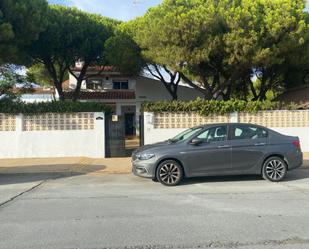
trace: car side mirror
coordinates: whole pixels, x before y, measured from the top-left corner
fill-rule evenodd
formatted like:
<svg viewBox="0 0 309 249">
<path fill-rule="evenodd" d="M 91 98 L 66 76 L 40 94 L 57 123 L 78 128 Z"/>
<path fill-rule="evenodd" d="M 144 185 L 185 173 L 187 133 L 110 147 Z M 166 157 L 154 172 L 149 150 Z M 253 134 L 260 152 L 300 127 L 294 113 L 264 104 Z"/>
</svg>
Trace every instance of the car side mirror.
<svg viewBox="0 0 309 249">
<path fill-rule="evenodd" d="M 193 138 L 190 142 L 191 145 L 197 146 L 203 143 L 203 140 L 198 138 Z"/>
</svg>

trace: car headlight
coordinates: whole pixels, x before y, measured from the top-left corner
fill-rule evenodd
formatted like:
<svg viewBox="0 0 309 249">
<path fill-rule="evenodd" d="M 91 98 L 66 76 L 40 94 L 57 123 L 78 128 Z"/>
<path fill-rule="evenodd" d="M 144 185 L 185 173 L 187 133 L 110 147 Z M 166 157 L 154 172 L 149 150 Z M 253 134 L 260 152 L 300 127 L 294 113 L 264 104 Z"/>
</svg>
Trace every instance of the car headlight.
<svg viewBox="0 0 309 249">
<path fill-rule="evenodd" d="M 148 160 L 154 157 L 156 155 L 149 153 L 146 153 L 142 154 L 137 154 L 136 157 L 138 160 Z"/>
</svg>

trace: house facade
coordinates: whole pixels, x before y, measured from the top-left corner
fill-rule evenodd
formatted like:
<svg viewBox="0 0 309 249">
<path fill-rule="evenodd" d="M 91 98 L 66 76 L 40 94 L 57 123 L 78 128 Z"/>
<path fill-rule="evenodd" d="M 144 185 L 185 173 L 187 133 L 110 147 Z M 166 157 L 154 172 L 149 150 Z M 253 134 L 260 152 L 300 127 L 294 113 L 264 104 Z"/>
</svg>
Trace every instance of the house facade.
<svg viewBox="0 0 309 249">
<path fill-rule="evenodd" d="M 124 119 L 126 130 L 126 135 L 131 136 L 138 135 L 139 129 L 139 122 L 141 106 L 143 102 L 156 101 L 171 100 L 171 97 L 163 84 L 157 80 L 143 76 L 134 77 L 118 72 L 112 67 L 106 67 L 102 68 L 98 67 L 93 67 L 88 70 L 86 78 L 88 78 L 82 82 L 80 97 L 80 101 L 95 101 L 110 105 L 113 109 L 116 115 L 121 115 Z M 178 94 L 178 100 L 192 100 L 202 96 L 199 92 L 185 85 L 179 85 Z M 76 80 L 74 76 L 70 74 L 69 79 L 69 89 L 65 94 L 69 99 L 73 93 L 69 90 L 75 89 L 76 85 Z M 76 67 L 74 70 L 74 74 L 78 75 L 80 68 Z"/>
<path fill-rule="evenodd" d="M 299 86 L 289 89 L 285 92 L 279 96 L 278 96 L 277 100 L 280 101 L 288 103 L 292 102 L 296 103 L 301 107 L 305 109 L 308 109 L 309 107 L 309 86 L 308 84 L 304 84 L 304 85 Z"/>
</svg>

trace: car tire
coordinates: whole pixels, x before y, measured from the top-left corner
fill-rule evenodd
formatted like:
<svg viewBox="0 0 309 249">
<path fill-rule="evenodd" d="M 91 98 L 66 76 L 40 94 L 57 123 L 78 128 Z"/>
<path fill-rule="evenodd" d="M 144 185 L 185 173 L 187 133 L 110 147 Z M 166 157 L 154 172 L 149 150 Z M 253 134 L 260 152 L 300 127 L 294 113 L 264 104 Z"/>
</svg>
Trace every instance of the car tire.
<svg viewBox="0 0 309 249">
<path fill-rule="evenodd" d="M 286 162 L 281 158 L 276 156 L 268 158 L 265 162 L 264 162 L 262 170 L 262 177 L 266 180 L 272 181 L 273 182 L 277 182 L 282 181 L 285 177 L 287 173 L 288 170 Z"/>
<path fill-rule="evenodd" d="M 173 160 L 168 160 L 161 162 L 157 168 L 156 173 L 156 179 L 162 184 L 166 186 L 175 186 L 179 184 L 183 179 L 183 169 L 182 167 L 177 161 Z"/>
</svg>

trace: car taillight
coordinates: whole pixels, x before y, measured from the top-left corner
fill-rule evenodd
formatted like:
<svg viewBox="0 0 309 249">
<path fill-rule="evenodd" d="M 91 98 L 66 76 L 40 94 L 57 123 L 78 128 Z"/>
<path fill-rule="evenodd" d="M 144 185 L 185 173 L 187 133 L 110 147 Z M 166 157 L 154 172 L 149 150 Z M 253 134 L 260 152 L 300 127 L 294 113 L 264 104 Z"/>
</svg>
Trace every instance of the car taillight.
<svg viewBox="0 0 309 249">
<path fill-rule="evenodd" d="M 296 140 L 292 142 L 295 147 L 299 149 L 301 148 L 300 141 L 298 140 Z"/>
</svg>

